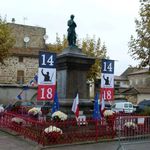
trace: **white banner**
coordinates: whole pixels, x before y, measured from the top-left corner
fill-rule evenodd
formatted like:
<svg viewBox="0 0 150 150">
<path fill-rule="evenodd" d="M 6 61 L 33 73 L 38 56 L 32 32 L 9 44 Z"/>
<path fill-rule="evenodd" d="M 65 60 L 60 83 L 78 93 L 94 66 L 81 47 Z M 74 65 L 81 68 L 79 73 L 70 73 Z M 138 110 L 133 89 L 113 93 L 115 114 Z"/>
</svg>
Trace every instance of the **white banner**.
<svg viewBox="0 0 150 150">
<path fill-rule="evenodd" d="M 114 88 L 114 74 L 110 74 L 102 73 L 101 76 L 101 88 Z"/>
<path fill-rule="evenodd" d="M 51 85 L 55 85 L 56 83 L 56 69 L 52 68 L 39 68 L 38 71 L 38 84 L 41 85 L 47 85 L 47 84 Z"/>
</svg>

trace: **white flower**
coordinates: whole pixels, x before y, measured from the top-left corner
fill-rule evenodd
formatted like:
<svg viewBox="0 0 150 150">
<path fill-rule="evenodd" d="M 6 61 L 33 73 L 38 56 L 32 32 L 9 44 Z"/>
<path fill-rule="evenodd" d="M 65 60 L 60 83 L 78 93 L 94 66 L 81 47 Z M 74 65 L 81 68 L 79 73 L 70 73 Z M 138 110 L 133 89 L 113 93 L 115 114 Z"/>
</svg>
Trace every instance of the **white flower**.
<svg viewBox="0 0 150 150">
<path fill-rule="evenodd" d="M 115 113 L 111 110 L 105 110 L 104 113 L 105 118 L 106 117 L 111 116 Z"/>
<path fill-rule="evenodd" d="M 62 134 L 62 130 L 61 129 L 54 126 L 50 126 L 47 128 L 45 128 L 44 132 L 46 133 L 59 132 L 61 133 L 59 134 Z"/>
<path fill-rule="evenodd" d="M 14 122 L 20 124 L 21 123 L 25 124 L 26 123 L 25 120 L 24 120 L 21 118 L 15 117 L 11 119 L 11 122 Z"/>
<path fill-rule="evenodd" d="M 0 113 L 4 112 L 4 109 L 1 105 L 0 108 Z"/>
<path fill-rule="evenodd" d="M 123 125 L 126 127 L 131 128 L 135 128 L 133 129 L 137 128 L 137 126 L 134 122 L 127 122 Z"/>
<path fill-rule="evenodd" d="M 55 118 L 53 117 L 58 116 L 60 120 L 64 121 L 65 120 L 67 119 L 67 115 L 64 113 L 60 111 L 57 111 L 52 114 L 52 118 Z"/>
<path fill-rule="evenodd" d="M 38 108 L 34 107 L 28 111 L 28 114 L 36 115 L 37 114 L 42 114 L 41 110 Z"/>
</svg>

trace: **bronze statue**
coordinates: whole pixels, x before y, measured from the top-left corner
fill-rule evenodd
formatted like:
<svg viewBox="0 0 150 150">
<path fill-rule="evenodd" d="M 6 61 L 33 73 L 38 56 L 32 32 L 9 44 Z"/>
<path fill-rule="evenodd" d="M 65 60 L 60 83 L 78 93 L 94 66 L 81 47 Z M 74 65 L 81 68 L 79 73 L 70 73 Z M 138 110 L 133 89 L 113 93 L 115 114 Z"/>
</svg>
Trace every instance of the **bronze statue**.
<svg viewBox="0 0 150 150">
<path fill-rule="evenodd" d="M 74 15 L 72 15 L 71 14 L 70 19 L 67 24 L 69 27 L 67 31 L 68 31 L 68 36 L 67 37 L 68 41 L 68 45 L 71 46 L 75 46 L 76 42 L 76 34 L 75 29 L 77 26 L 75 22 L 74 21 Z"/>
</svg>

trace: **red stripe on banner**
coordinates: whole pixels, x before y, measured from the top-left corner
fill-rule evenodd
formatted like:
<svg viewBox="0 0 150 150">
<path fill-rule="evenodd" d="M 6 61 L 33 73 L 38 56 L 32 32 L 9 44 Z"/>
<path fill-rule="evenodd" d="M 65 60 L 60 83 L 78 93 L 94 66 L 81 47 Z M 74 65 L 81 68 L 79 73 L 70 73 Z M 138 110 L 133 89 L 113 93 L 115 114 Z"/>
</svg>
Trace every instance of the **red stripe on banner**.
<svg viewBox="0 0 150 150">
<path fill-rule="evenodd" d="M 115 100 L 114 99 L 114 88 L 101 88 L 100 91 L 100 98 L 102 101 L 102 97 L 103 95 L 104 100 L 109 101 Z"/>
<path fill-rule="evenodd" d="M 54 95 L 56 87 L 56 85 L 38 85 L 38 91 L 37 100 L 53 100 L 54 99 Z"/>
</svg>

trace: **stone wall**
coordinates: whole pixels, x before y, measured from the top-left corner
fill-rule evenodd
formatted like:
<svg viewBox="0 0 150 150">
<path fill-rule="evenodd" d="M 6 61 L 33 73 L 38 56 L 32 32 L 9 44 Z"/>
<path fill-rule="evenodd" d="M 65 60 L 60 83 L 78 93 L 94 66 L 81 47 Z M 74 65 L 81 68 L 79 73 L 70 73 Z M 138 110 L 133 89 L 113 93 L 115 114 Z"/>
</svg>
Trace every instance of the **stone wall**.
<svg viewBox="0 0 150 150">
<path fill-rule="evenodd" d="M 15 56 L 12 56 L 5 60 L 6 65 L 0 65 L 0 84 L 16 84 L 17 82 L 17 71 L 19 70 L 23 70 L 24 72 L 24 84 L 28 84 L 33 77 L 34 77 L 38 70 L 38 58 L 27 57 L 23 57 L 23 62 L 19 62 L 19 57 Z"/>
<path fill-rule="evenodd" d="M 16 42 L 14 46 L 10 51 L 11 55 L 10 57 L 4 60 L 5 64 L 5 65 L 0 64 L 0 103 L 7 103 L 12 99 L 16 99 L 16 97 L 22 90 L 24 85 L 29 85 L 31 80 L 33 79 L 35 75 L 38 71 L 38 64 L 39 66 L 38 60 L 38 56 L 39 50 L 45 50 L 45 41 L 43 37 L 46 33 L 46 29 L 44 28 L 34 26 L 22 25 L 18 24 L 8 23 L 8 25 L 11 29 L 12 34 L 15 38 Z M 30 87 L 30 89 L 26 91 L 21 95 L 23 99 L 29 100 L 36 99 L 37 86 L 36 88 Z M 24 82 L 20 84 L 20 82 L 18 85 L 17 78 L 17 72 L 21 70 L 24 74 Z M 29 42 L 25 43 L 24 40 L 25 36 L 30 38 Z"/>
<path fill-rule="evenodd" d="M 46 33 L 46 29 L 41 27 L 31 26 L 16 24 L 12 23 L 8 23 L 8 25 L 11 29 L 12 34 L 15 39 L 16 39 L 16 43 L 15 43 L 14 47 L 18 47 L 20 48 L 25 47 L 38 48 L 36 47 L 41 48 L 45 48 L 45 41 L 43 37 Z M 30 39 L 28 43 L 26 44 L 25 45 L 24 38 L 25 37 L 29 37 Z"/>
<path fill-rule="evenodd" d="M 16 98 L 18 94 L 22 91 L 23 87 L 18 85 L 1 85 L 0 83 L 0 104 L 8 104 L 8 103 L 16 100 L 18 98 Z M 22 99 L 25 100 L 30 101 L 34 101 L 35 103 L 36 99 L 37 87 L 29 87 L 29 89 L 24 91 L 21 95 Z"/>
<path fill-rule="evenodd" d="M 149 87 L 150 83 L 150 74 L 148 73 L 144 73 L 146 74 L 138 74 L 134 75 L 130 76 L 132 75 L 128 76 L 129 82 L 130 80 L 130 84 L 131 86 L 140 87 L 146 87 L 144 88 Z"/>
</svg>

